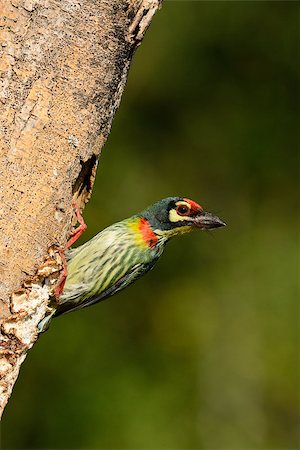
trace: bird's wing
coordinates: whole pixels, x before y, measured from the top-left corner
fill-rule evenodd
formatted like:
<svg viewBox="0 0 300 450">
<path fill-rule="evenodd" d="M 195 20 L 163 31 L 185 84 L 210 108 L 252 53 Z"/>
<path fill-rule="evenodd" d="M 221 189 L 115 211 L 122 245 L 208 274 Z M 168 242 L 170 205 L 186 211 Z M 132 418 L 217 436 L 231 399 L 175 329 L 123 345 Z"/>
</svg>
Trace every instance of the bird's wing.
<svg viewBox="0 0 300 450">
<path fill-rule="evenodd" d="M 99 294 L 90 297 L 79 303 L 70 298 L 66 301 L 59 305 L 54 316 L 58 316 L 64 313 L 73 311 L 84 308 L 91 305 L 99 302 L 113 295 L 124 288 L 131 284 L 145 273 L 152 269 L 158 259 L 154 259 L 151 263 L 137 264 L 130 268 L 119 280 Z M 79 290 L 80 291 L 84 291 L 86 289 L 85 286 L 78 286 Z M 81 292 L 78 292 L 79 296 Z"/>
</svg>

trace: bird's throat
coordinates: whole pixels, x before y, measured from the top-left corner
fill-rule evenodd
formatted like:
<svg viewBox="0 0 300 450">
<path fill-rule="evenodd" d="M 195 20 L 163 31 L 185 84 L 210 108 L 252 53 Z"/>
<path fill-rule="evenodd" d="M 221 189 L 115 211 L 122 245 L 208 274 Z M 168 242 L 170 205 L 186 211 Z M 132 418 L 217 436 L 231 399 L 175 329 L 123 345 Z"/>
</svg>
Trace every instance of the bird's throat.
<svg viewBox="0 0 300 450">
<path fill-rule="evenodd" d="M 160 237 L 165 238 L 163 239 L 168 240 L 171 238 L 175 236 L 184 234 L 188 233 L 192 231 L 192 227 L 190 226 L 180 226 L 182 227 L 177 227 L 167 230 L 155 230 L 155 233 Z"/>
</svg>

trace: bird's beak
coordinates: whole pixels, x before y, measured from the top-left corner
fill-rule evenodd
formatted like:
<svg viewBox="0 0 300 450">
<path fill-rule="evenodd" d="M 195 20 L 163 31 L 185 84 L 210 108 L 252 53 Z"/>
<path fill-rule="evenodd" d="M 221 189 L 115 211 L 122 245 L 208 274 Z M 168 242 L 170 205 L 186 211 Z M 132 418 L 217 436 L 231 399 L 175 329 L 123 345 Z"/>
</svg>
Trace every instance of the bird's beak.
<svg viewBox="0 0 300 450">
<path fill-rule="evenodd" d="M 194 226 L 197 226 L 196 227 L 204 230 L 208 229 L 212 229 L 221 227 L 226 226 L 226 222 L 225 224 L 219 217 L 215 216 L 210 213 L 202 211 L 195 217 L 194 222 Z"/>
</svg>

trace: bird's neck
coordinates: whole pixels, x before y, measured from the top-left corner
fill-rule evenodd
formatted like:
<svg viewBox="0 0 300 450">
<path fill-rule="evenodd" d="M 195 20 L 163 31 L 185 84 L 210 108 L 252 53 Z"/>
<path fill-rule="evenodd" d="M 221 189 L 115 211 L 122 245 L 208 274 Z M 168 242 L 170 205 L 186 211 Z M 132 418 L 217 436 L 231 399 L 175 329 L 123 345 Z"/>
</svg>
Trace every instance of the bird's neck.
<svg viewBox="0 0 300 450">
<path fill-rule="evenodd" d="M 185 226 L 168 229 L 163 230 L 159 228 L 158 224 L 151 223 L 149 219 L 143 216 L 135 216 L 128 220 L 127 224 L 135 239 L 135 242 L 141 249 L 144 248 L 152 249 L 164 246 L 169 239 L 177 235 L 184 234 L 192 230 L 190 226 Z"/>
<path fill-rule="evenodd" d="M 144 217 L 137 216 L 130 219 L 128 223 L 129 228 L 133 233 L 137 245 L 144 248 L 150 248 L 150 249 L 155 247 L 159 244 L 160 236 L 159 237 L 152 228 L 150 224 L 149 220 Z"/>
</svg>

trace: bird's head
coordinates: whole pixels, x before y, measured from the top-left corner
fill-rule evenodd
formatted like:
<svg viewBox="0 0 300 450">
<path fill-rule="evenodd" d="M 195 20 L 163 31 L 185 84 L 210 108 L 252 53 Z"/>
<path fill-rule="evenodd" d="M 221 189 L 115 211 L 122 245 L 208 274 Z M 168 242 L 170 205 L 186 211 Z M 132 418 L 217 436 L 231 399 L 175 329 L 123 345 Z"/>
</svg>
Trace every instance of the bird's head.
<svg viewBox="0 0 300 450">
<path fill-rule="evenodd" d="M 221 227 L 226 225 L 221 219 L 216 216 L 204 211 L 202 207 L 197 203 L 187 198 L 175 197 L 168 197 L 152 205 L 139 215 L 148 220 L 152 229 L 156 234 L 161 235 L 168 239 L 173 236 L 186 233 L 194 229 L 208 230 Z"/>
</svg>

